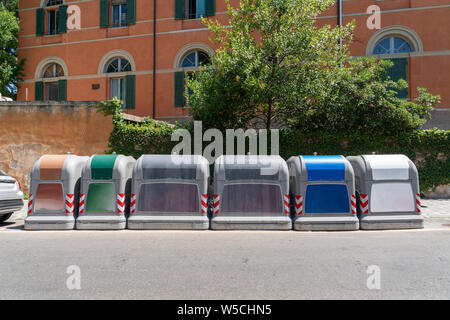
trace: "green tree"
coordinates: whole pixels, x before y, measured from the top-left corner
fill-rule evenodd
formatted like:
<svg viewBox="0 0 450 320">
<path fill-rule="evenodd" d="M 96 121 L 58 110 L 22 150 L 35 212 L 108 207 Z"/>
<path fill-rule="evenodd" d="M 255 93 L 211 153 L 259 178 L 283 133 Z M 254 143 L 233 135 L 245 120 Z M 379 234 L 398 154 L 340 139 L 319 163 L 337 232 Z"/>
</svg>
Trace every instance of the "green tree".
<svg viewBox="0 0 450 320">
<path fill-rule="evenodd" d="M 406 81 L 402 80 L 394 82 L 387 77 L 387 70 L 394 64 L 389 60 L 382 60 L 378 61 L 373 58 L 363 57 L 356 59 L 350 59 L 341 67 L 330 70 L 322 74 L 317 90 L 311 90 L 308 95 L 295 97 L 287 107 L 291 111 L 285 119 L 290 128 L 307 133 L 351 134 L 357 132 L 370 135 L 376 133 L 385 136 L 398 136 L 421 128 L 424 122 L 430 118 L 430 110 L 440 101 L 440 97 L 429 94 L 425 89 L 419 87 L 419 97 L 413 101 L 403 100 L 396 97 L 396 90 L 401 90 L 407 87 Z"/>
<path fill-rule="evenodd" d="M 192 93 L 186 95 L 194 118 L 202 120 L 205 126 L 214 126 L 218 128 L 248 127 L 254 120 L 259 120 L 264 127 L 269 128 L 276 122 L 284 119 L 289 109 L 287 105 L 297 97 L 302 96 L 317 84 L 317 80 L 325 70 L 340 64 L 345 56 L 346 46 L 340 47 L 339 39 L 346 41 L 350 39 L 353 23 L 341 28 L 327 26 L 320 28 L 315 25 L 315 17 L 336 1 L 330 0 L 242 0 L 239 7 L 232 7 L 227 0 L 229 22 L 227 27 L 214 20 L 203 19 L 204 23 L 213 33 L 213 41 L 221 44 L 209 66 L 203 67 L 195 77 L 187 82 Z"/>
<path fill-rule="evenodd" d="M 16 92 L 17 84 L 23 75 L 22 72 L 23 70 L 24 60 L 18 62 L 17 53 L 19 25 L 18 16 L 18 0 L 1 0 L 0 3 L 0 94 L 16 98 Z"/>
<path fill-rule="evenodd" d="M 213 20 L 203 19 L 204 23 L 213 33 L 213 41 L 221 45 L 209 65 L 202 67 L 195 77 L 188 80 L 186 94 L 194 119 L 202 120 L 205 128 L 214 127 L 219 129 L 255 126 L 261 119 L 264 127 L 270 128 L 274 123 L 307 133 L 332 133 L 358 132 L 369 134 L 375 131 L 384 135 L 397 135 L 418 129 L 430 115 L 433 106 L 439 102 L 440 97 L 429 94 L 425 89 L 419 88 L 419 96 L 414 102 L 396 98 L 395 91 L 406 88 L 408 84 L 402 80 L 395 82 L 389 80 L 387 71 L 393 64 L 389 61 L 378 61 L 372 58 L 351 58 L 348 49 L 352 39 L 353 22 L 343 27 L 317 26 L 315 18 L 336 1 L 328 0 L 241 0 L 239 7 L 232 8 L 227 0 L 229 21 L 227 27 Z"/>
</svg>

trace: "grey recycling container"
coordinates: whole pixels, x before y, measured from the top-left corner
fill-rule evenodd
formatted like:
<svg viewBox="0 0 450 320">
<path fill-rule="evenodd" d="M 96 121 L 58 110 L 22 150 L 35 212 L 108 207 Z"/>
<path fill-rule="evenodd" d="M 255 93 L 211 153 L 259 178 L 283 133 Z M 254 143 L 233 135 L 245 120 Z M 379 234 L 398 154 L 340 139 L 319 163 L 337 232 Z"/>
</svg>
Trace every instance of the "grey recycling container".
<svg viewBox="0 0 450 320">
<path fill-rule="evenodd" d="M 354 169 L 356 177 L 356 188 L 358 199 L 358 213 L 360 221 L 361 229 L 396 229 L 423 228 L 424 221 L 420 209 L 420 194 L 418 174 L 417 168 L 411 160 L 405 155 L 363 155 L 347 157 Z"/>
<path fill-rule="evenodd" d="M 218 230 L 241 229 L 282 230 L 292 230 L 292 224 L 289 208 L 289 191 L 288 168 L 286 162 L 279 156 L 235 155 L 226 155 L 216 159 L 214 169 L 213 215 L 211 221 L 211 228 Z"/>
<path fill-rule="evenodd" d="M 199 155 L 143 155 L 137 161 L 133 173 L 130 215 L 128 221 L 128 229 L 193 229 L 200 230 L 209 229 L 209 220 L 207 215 L 208 205 L 208 198 L 209 164 L 206 158 Z"/>
<path fill-rule="evenodd" d="M 339 155 L 321 156 L 318 155 L 310 156 L 305 155 L 292 157 L 287 161 L 289 169 L 290 181 L 290 187 L 294 208 L 294 230 L 317 231 L 332 231 L 355 230 L 359 229 L 359 222 L 356 213 L 355 181 L 353 169 L 349 162 L 344 157 Z"/>
<path fill-rule="evenodd" d="M 79 214 L 76 220 L 76 228 L 84 230 L 118 230 L 126 228 L 126 214 L 129 213 L 129 202 L 131 191 L 131 183 L 133 168 L 136 161 L 133 157 L 113 154 L 111 155 L 95 155 L 91 157 L 84 167 L 82 175 L 79 203 Z"/>
<path fill-rule="evenodd" d="M 31 172 L 30 190 L 28 206 L 28 215 L 25 221 L 24 229 L 28 230 L 62 230 L 73 229 L 75 224 L 75 217 L 78 212 L 78 202 L 82 169 L 90 157 L 82 157 L 68 154 L 66 155 L 43 155 L 34 165 Z"/>
</svg>

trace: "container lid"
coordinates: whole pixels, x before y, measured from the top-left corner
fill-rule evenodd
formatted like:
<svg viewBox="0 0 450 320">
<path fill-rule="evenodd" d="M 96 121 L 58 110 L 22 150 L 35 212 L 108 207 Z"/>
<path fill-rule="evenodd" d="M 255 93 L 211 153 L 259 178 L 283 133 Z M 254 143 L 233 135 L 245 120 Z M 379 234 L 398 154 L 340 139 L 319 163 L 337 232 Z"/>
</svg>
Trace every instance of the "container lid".
<svg viewBox="0 0 450 320">
<path fill-rule="evenodd" d="M 158 180 L 172 179 L 179 180 L 194 180 L 207 179 L 209 176 L 209 163 L 205 158 L 199 155 L 143 155 L 141 159 L 142 175 L 143 179 Z"/>
<path fill-rule="evenodd" d="M 270 155 L 224 155 L 215 160 L 215 169 L 216 173 L 215 180 L 223 180 L 227 181 L 236 180 L 255 180 L 278 181 L 284 181 L 288 179 L 288 171 L 286 162 L 279 156 Z"/>
<path fill-rule="evenodd" d="M 308 181 L 345 181 L 345 172 L 346 168 L 345 165 L 347 160 L 343 156 L 337 155 L 329 155 L 317 156 L 301 156 L 305 162 L 306 172 L 307 170 Z"/>
<path fill-rule="evenodd" d="M 62 169 L 66 160 L 68 157 L 68 155 L 46 155 L 41 158 L 39 170 L 40 174 L 40 180 L 62 180 Z"/>
<path fill-rule="evenodd" d="M 404 155 L 364 155 L 363 157 L 368 164 L 372 170 L 372 176 L 373 180 L 409 180 L 409 173 L 410 165 L 409 158 Z"/>
<path fill-rule="evenodd" d="M 113 178 L 113 171 L 116 160 L 118 156 L 113 154 L 114 155 L 94 155 L 91 162 L 91 176 L 93 180 L 109 180 Z"/>
</svg>

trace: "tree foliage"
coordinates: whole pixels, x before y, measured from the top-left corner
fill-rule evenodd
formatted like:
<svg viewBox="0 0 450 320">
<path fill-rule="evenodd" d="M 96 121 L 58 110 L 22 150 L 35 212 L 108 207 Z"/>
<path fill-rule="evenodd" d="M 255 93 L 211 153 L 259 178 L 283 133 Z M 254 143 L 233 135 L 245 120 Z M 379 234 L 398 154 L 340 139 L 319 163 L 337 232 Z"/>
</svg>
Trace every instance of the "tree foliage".
<svg viewBox="0 0 450 320">
<path fill-rule="evenodd" d="M 315 25 L 315 17 L 333 4 L 334 0 L 242 0 L 239 7 L 232 7 L 227 0 L 229 27 L 208 19 L 202 20 L 213 33 L 213 41 L 221 44 L 210 65 L 204 66 L 196 76 L 188 82 L 188 87 L 194 92 L 187 95 L 188 103 L 191 107 L 193 117 L 203 121 L 205 126 L 220 128 L 248 127 L 256 118 L 268 129 L 273 123 L 282 120 L 289 111 L 288 106 L 300 96 L 304 96 L 311 88 L 317 85 L 317 81 L 326 70 L 340 64 L 346 50 L 346 41 L 350 39 L 353 23 L 341 28 L 326 26 L 319 28 Z M 343 49 L 338 45 L 341 37 L 344 41 Z"/>
<path fill-rule="evenodd" d="M 407 87 L 406 81 L 402 80 L 395 82 L 388 78 L 386 70 L 394 64 L 389 60 L 377 61 L 373 58 L 362 57 L 354 60 L 350 59 L 344 66 L 329 72 L 320 80 L 320 89 L 312 90 L 308 96 L 300 97 L 288 107 L 291 112 L 286 121 L 292 129 L 308 133 L 316 133 L 325 132 L 335 134 L 344 134 L 352 132 L 367 133 L 375 133 L 387 136 L 398 136 L 421 128 L 424 122 L 430 118 L 430 112 L 433 106 L 439 102 L 440 98 L 430 94 L 423 88 L 419 88 L 419 97 L 413 101 L 403 100 L 396 97 L 396 90 L 401 90 Z"/>
<path fill-rule="evenodd" d="M 433 106 L 439 102 L 440 97 L 429 94 L 425 89 L 419 88 L 419 97 L 412 101 L 403 100 L 396 97 L 396 91 L 408 87 L 405 81 L 392 82 L 387 75 L 387 69 L 391 67 L 393 62 L 364 57 L 355 59 L 351 57 L 348 48 L 352 41 L 353 22 L 343 27 L 317 26 L 315 18 L 336 1 L 330 0 L 242 0 L 239 7 L 233 7 L 228 3 L 229 28 L 216 21 L 202 19 L 213 34 L 213 41 L 221 44 L 210 64 L 201 68 L 197 75 L 188 81 L 187 99 L 194 119 L 203 121 L 204 127 L 214 127 L 219 129 L 256 126 L 261 119 L 264 127 L 268 128 L 276 124 L 307 133 L 325 132 L 329 133 L 362 132 L 375 132 L 386 135 L 396 135 L 418 129 L 430 115 Z"/>
</svg>

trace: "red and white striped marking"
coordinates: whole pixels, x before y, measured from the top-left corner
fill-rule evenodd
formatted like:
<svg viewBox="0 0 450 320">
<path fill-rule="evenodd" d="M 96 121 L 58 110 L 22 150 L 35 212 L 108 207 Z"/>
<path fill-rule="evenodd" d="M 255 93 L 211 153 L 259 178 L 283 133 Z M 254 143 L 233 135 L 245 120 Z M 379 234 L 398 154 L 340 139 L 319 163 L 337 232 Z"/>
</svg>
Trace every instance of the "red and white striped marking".
<svg viewBox="0 0 450 320">
<path fill-rule="evenodd" d="M 85 207 L 85 199 L 86 195 L 84 194 L 80 194 L 79 205 L 79 213 L 82 214 L 84 213 Z"/>
<path fill-rule="evenodd" d="M 123 214 L 125 213 L 125 194 L 123 193 L 118 193 L 117 196 L 117 209 L 118 213 Z"/>
<path fill-rule="evenodd" d="M 417 212 L 420 213 L 421 213 L 421 198 L 419 193 L 417 193 L 416 196 Z"/>
<path fill-rule="evenodd" d="M 133 194 L 131 194 L 130 205 L 130 213 L 134 214 L 136 211 L 136 194 L 131 193 Z"/>
<path fill-rule="evenodd" d="M 75 195 L 73 194 L 66 194 L 65 201 L 65 208 L 66 214 L 72 214 L 74 213 L 75 203 Z"/>
<path fill-rule="evenodd" d="M 303 199 L 302 195 L 296 195 L 295 198 L 295 213 L 300 216 L 301 215 L 303 214 Z"/>
<path fill-rule="evenodd" d="M 202 214 L 207 214 L 208 202 L 207 198 L 207 194 L 202 194 L 201 197 L 201 208 Z"/>
<path fill-rule="evenodd" d="M 351 208 L 352 214 L 356 214 L 357 212 L 356 200 L 356 196 L 353 194 L 352 193 L 350 204 L 351 202 Z"/>
<path fill-rule="evenodd" d="M 369 199 L 367 194 L 360 194 L 360 209 L 361 213 L 366 214 L 370 213 L 369 212 Z"/>
<path fill-rule="evenodd" d="M 288 193 L 286 196 L 285 194 L 284 201 L 284 210 L 285 214 L 290 214 L 290 198 Z"/>
<path fill-rule="evenodd" d="M 217 215 L 219 214 L 220 202 L 220 196 L 215 194 L 213 197 L 213 212 L 216 216 Z"/>
<path fill-rule="evenodd" d="M 34 196 L 31 194 L 29 194 L 28 205 L 28 215 L 32 214 L 33 204 L 34 200 Z"/>
</svg>

